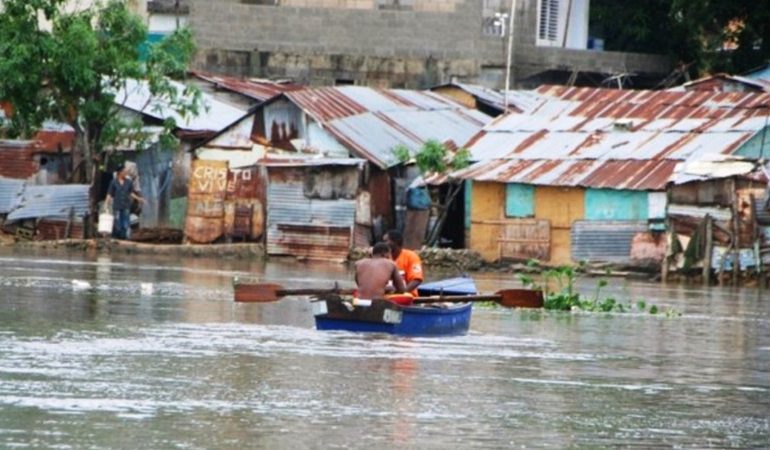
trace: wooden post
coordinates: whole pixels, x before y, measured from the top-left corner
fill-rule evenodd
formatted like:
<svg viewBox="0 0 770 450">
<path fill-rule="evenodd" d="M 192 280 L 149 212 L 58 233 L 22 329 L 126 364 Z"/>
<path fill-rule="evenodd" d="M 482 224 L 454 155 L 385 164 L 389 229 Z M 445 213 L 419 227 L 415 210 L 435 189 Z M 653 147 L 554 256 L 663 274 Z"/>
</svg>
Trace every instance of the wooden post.
<svg viewBox="0 0 770 450">
<path fill-rule="evenodd" d="M 711 217 L 708 213 L 705 217 L 705 229 L 706 235 L 705 250 L 705 254 L 703 262 L 702 275 L 704 286 L 710 286 L 710 277 L 712 260 L 713 244 L 713 226 Z"/>
<path fill-rule="evenodd" d="M 73 225 L 74 219 L 74 207 L 71 207 L 69 211 L 68 218 L 65 228 L 63 238 L 68 240 L 71 236 L 71 230 Z"/>
<path fill-rule="evenodd" d="M 732 199 L 731 205 L 732 219 L 731 223 L 733 235 L 733 251 L 732 258 L 733 262 L 732 281 L 732 285 L 736 286 L 738 283 L 740 272 L 740 256 L 739 252 L 740 248 L 740 232 L 739 219 L 738 198 L 735 178 L 731 178 L 729 181 L 730 190 Z"/>
</svg>

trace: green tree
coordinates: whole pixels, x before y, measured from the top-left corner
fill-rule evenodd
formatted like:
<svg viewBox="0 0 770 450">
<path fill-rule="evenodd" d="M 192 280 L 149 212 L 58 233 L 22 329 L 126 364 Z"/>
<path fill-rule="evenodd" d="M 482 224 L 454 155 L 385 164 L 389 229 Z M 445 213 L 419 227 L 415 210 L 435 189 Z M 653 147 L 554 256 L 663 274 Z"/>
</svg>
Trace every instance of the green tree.
<svg viewBox="0 0 770 450">
<path fill-rule="evenodd" d="M 140 121 L 127 119 L 115 101 L 116 93 L 128 79 L 145 80 L 155 98 L 164 102 L 183 115 L 196 114 L 200 104 L 200 93 L 196 91 L 180 92 L 167 77 L 183 75 L 194 49 L 190 32 L 182 28 L 151 48 L 145 62 L 140 57 L 140 47 L 147 37 L 147 30 L 140 17 L 130 12 L 123 1 L 111 0 L 82 11 L 67 13 L 62 8 L 63 0 L 3 0 L 0 10 L 0 99 L 10 103 L 14 111 L 7 126 L 7 134 L 13 137 L 29 138 L 48 118 L 72 125 L 77 135 L 72 153 L 74 180 L 91 184 L 91 221 L 96 216 L 96 194 L 100 189 L 98 172 L 108 160 L 117 145 L 132 145 L 141 149 L 147 142 Z M 163 143 L 168 143 L 176 126 L 172 119 L 164 123 Z M 40 17 L 52 24 L 50 30 L 40 27 Z"/>
<path fill-rule="evenodd" d="M 615 0 L 591 0 L 591 34 L 605 39 L 605 50 L 667 54 L 683 65 L 690 67 L 690 73 L 694 76 L 717 72 L 740 73 L 763 64 L 770 58 L 770 0 L 656 0 L 619 2 Z"/>
<path fill-rule="evenodd" d="M 423 145 L 414 155 L 406 146 L 400 145 L 395 148 L 394 152 L 399 160 L 404 163 L 414 161 L 423 179 L 445 176 L 452 172 L 470 166 L 470 152 L 466 149 L 460 149 L 452 153 L 446 146 L 435 140 L 428 140 Z M 448 188 L 443 194 L 440 189 L 426 187 L 431 199 L 432 209 L 436 215 L 436 219 L 425 240 L 425 244 L 429 246 L 435 246 L 438 242 L 451 205 L 461 190 L 462 186 L 462 180 L 447 179 L 446 184 Z"/>
</svg>

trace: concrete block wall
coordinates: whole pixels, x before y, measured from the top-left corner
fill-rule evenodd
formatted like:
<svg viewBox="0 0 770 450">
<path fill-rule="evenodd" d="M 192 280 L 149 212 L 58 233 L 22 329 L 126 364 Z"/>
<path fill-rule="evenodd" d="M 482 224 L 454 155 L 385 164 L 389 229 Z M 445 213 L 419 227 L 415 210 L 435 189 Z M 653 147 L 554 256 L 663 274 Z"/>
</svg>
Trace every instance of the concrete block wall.
<svg viewBox="0 0 770 450">
<path fill-rule="evenodd" d="M 313 85 L 327 85 L 342 82 L 379 86 L 421 88 L 457 79 L 498 87 L 503 85 L 507 39 L 482 34 L 484 0 L 279 0 L 276 5 L 265 5 L 249 0 L 191 0 L 189 19 L 199 50 L 194 64 L 196 68 L 244 76 L 287 77 Z M 600 68 L 635 70 L 664 67 L 659 61 L 609 52 L 592 52 L 535 46 L 537 10 L 537 0 L 519 0 L 515 18 L 514 72 L 516 79 L 551 68 L 575 67 L 585 70 Z"/>
</svg>

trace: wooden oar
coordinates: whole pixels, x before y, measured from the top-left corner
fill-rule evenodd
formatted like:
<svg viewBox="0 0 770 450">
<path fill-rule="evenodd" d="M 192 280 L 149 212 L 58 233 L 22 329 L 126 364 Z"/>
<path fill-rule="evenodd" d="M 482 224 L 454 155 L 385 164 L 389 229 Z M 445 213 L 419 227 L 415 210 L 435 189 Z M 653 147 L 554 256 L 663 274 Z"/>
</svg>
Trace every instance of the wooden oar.
<svg viewBox="0 0 770 450">
<path fill-rule="evenodd" d="M 306 296 L 330 294 L 347 295 L 352 295 L 355 290 L 351 289 L 340 288 L 336 285 L 330 288 L 312 288 L 286 289 L 282 285 L 273 283 L 236 283 L 234 286 L 234 300 L 237 302 L 273 302 L 284 296 Z"/>
<path fill-rule="evenodd" d="M 288 289 L 279 284 L 271 283 L 235 283 L 234 288 L 234 298 L 236 302 L 274 302 L 285 296 L 313 296 L 333 294 L 340 295 L 353 295 L 354 289 L 349 288 L 341 288 L 336 285 L 330 288 L 310 288 Z M 506 289 L 493 294 L 443 296 L 416 297 L 412 304 L 423 304 L 447 302 L 476 302 L 493 301 L 505 307 L 532 308 L 538 308 L 543 306 L 543 299 L 541 291 L 525 289 Z"/>
<path fill-rule="evenodd" d="M 538 308 L 543 307 L 543 300 L 542 291 L 526 289 L 505 289 L 492 294 L 466 295 L 444 296 L 417 297 L 413 300 L 413 304 L 424 304 L 448 302 L 458 303 L 467 302 L 478 302 L 493 301 L 505 307 L 518 308 Z"/>
</svg>

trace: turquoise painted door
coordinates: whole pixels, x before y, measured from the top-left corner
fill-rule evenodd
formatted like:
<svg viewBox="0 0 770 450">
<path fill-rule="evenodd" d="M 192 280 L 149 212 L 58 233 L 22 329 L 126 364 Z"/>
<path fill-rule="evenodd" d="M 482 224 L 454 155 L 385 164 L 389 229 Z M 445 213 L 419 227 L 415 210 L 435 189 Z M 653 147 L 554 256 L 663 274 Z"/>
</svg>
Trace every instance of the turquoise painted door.
<svg viewBox="0 0 770 450">
<path fill-rule="evenodd" d="M 624 220 L 633 221 L 648 220 L 648 193 L 644 191 L 621 190 L 607 189 L 588 189 L 585 194 L 585 216 L 587 220 Z"/>
</svg>

